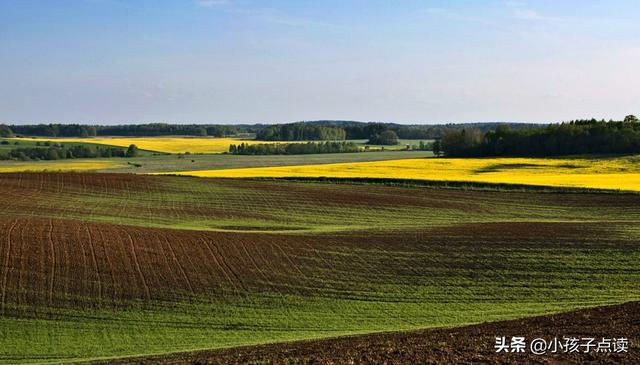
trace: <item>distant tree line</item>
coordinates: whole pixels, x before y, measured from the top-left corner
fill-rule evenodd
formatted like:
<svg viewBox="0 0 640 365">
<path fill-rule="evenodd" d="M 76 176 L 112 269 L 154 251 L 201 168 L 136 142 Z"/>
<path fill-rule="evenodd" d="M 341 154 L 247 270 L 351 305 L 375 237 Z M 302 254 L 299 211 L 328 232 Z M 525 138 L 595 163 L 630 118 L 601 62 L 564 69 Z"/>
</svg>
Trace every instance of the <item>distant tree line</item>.
<svg viewBox="0 0 640 365">
<path fill-rule="evenodd" d="M 158 123 L 119 125 L 90 125 L 53 123 L 49 124 L 21 125 L 0 126 L 0 137 L 10 137 L 14 134 L 29 136 L 66 137 L 119 136 L 201 136 L 222 137 L 243 134 L 257 134 L 258 139 L 271 141 L 320 140 L 370 139 L 374 136 L 390 129 L 401 139 L 437 139 L 443 137 L 446 130 L 476 128 L 484 132 L 495 129 L 499 124 L 495 123 L 451 124 L 427 125 L 407 125 L 392 123 L 368 123 L 352 121 L 307 121 L 287 124 L 241 124 L 231 125 L 209 124 L 176 124 Z M 541 125 L 510 123 L 511 128 L 517 130 L 527 128 L 533 128 Z"/>
<path fill-rule="evenodd" d="M 110 126 L 100 126 L 98 129 L 98 135 L 111 136 L 163 136 L 172 135 L 199 136 L 224 137 L 234 135 L 241 133 L 248 133 L 249 129 L 243 126 L 225 125 L 182 125 L 157 123 L 151 124 L 132 125 Z"/>
<path fill-rule="evenodd" d="M 369 139 L 373 136 L 387 130 L 393 131 L 399 139 L 438 139 L 443 137 L 446 131 L 451 130 L 470 129 L 468 128 L 478 129 L 483 132 L 489 131 L 504 123 L 478 123 L 456 124 L 420 125 L 405 125 L 393 123 L 373 123 L 351 122 L 330 122 L 326 121 L 322 123 L 334 123 L 329 125 L 340 126 L 344 129 L 347 135 L 346 139 Z M 505 123 L 508 125 L 515 130 L 543 127 L 542 125 L 535 124 L 513 123 Z"/>
<path fill-rule="evenodd" d="M 5 125 L 0 124 L 0 137 L 5 138 L 9 138 L 14 137 L 13 131 L 7 126 Z"/>
<path fill-rule="evenodd" d="M 12 125 L 10 128 L 14 134 L 53 137 L 91 137 L 97 135 L 97 127 L 95 126 L 72 124 L 41 124 L 37 125 Z"/>
<path fill-rule="evenodd" d="M 303 122 L 265 126 L 258 130 L 256 138 L 260 140 L 279 141 L 324 140 L 357 140 L 361 139 L 368 140 L 368 144 L 387 145 L 396 145 L 399 139 L 438 139 L 443 137 L 446 131 L 473 128 L 485 132 L 495 129 L 500 123 L 456 124 L 432 125 L 404 125 L 392 123 L 370 123 L 339 121 L 317 121 L 315 122 Z M 515 130 L 540 127 L 540 125 L 528 124 L 513 124 L 507 124 Z"/>
<path fill-rule="evenodd" d="M 427 131 L 424 126 L 407 128 L 399 125 L 378 123 L 368 123 L 348 124 L 343 126 L 333 125 L 320 125 L 313 122 L 300 122 L 296 123 L 284 124 L 267 126 L 257 132 L 256 139 L 270 141 L 340 140 L 351 139 L 364 139 L 368 140 L 368 144 L 385 145 L 397 145 L 399 138 L 416 139 L 429 139 L 431 135 Z"/>
<path fill-rule="evenodd" d="M 223 137 L 243 133 L 251 133 L 259 128 L 240 125 L 183 125 L 159 123 L 152 123 L 150 124 L 124 125 L 107 126 L 95 125 L 63 124 L 12 125 L 10 127 L 4 126 L 0 126 L 0 137 L 9 137 L 2 134 L 5 127 L 11 135 L 15 134 L 33 136 L 62 137 L 82 137 L 105 136 L 166 136 L 171 135 Z"/>
<path fill-rule="evenodd" d="M 238 145 L 232 144 L 229 149 L 229 153 L 240 155 L 283 155 L 306 154 L 337 153 L 343 153 L 360 152 L 361 148 L 356 143 L 350 142 L 327 141 L 327 142 L 288 143 L 272 143 L 252 144 L 242 143 Z"/>
<path fill-rule="evenodd" d="M 484 133 L 478 129 L 448 130 L 438 142 L 437 148 L 447 156 L 458 157 L 483 156 L 551 156 L 575 154 L 634 153 L 640 153 L 640 124 L 635 116 L 629 114 L 624 121 L 584 120 L 578 120 L 557 124 L 551 124 L 544 128 L 515 130 L 503 125 L 499 126 L 494 130 Z"/>
<path fill-rule="evenodd" d="M 44 147 L 21 147 L 10 150 L 4 153 L 0 153 L 0 160 L 19 160 L 23 161 L 34 160 L 53 160 L 83 158 L 99 158 L 122 157 L 135 157 L 139 155 L 138 147 L 132 144 L 126 149 L 119 147 L 108 147 L 88 145 L 65 145 L 54 143 L 45 142 Z"/>
<path fill-rule="evenodd" d="M 258 131 L 255 139 L 269 141 L 293 141 L 316 140 L 346 140 L 346 133 L 344 129 L 339 127 L 314 125 L 305 123 L 292 123 L 288 124 L 281 124 L 268 126 Z"/>
</svg>

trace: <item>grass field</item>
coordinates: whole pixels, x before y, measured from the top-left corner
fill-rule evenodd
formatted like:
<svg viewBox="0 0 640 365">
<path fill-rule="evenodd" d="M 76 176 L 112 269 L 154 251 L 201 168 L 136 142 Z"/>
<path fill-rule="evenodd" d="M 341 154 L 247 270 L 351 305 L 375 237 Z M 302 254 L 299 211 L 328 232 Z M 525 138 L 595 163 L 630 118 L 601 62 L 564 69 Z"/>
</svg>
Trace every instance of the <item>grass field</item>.
<svg viewBox="0 0 640 365">
<path fill-rule="evenodd" d="M 28 138 L 0 138 L 0 153 L 7 152 L 14 149 L 25 148 L 46 148 L 51 147 L 44 144 L 47 143 L 55 143 L 66 147 L 70 147 L 80 145 L 98 146 L 120 147 L 124 149 L 129 146 L 112 145 L 101 143 L 96 143 L 89 140 L 79 139 L 57 140 L 52 140 Z M 146 150 L 139 150 L 139 154 L 142 156 L 150 156 L 153 154 Z M 1 144 L 4 140 L 9 144 Z"/>
<path fill-rule="evenodd" d="M 113 365 L 247 364 L 384 364 L 582 364 L 589 363 L 612 364 L 640 364 L 640 301 L 623 304 L 578 310 L 565 313 L 505 321 L 493 322 L 461 327 L 374 334 L 310 341 L 301 341 L 236 348 L 201 351 L 149 357 L 138 357 L 98 363 Z M 630 345 L 629 352 L 600 352 L 587 360 L 586 355 L 579 351 L 565 353 L 561 351 L 552 354 L 540 355 L 530 353 L 497 353 L 495 347 L 496 334 L 516 333 L 526 338 L 553 338 L 560 333 L 571 333 L 578 338 L 610 338 L 612 332 L 624 333 Z"/>
<path fill-rule="evenodd" d="M 316 177 L 405 179 L 444 181 L 455 181 L 546 186 L 640 191 L 640 156 L 609 157 L 608 156 L 584 158 L 577 157 L 557 158 L 470 158 L 466 159 L 434 158 L 394 160 L 368 162 L 256 168 L 213 170 L 176 171 L 175 174 L 204 177 L 249 178 L 262 177 L 276 178 L 289 177 Z"/>
<path fill-rule="evenodd" d="M 411 148 L 419 146 L 420 142 L 429 143 L 433 142 L 433 140 L 427 139 L 399 139 L 397 145 L 390 145 L 384 146 L 367 144 L 368 140 L 364 139 L 354 140 L 356 139 L 348 141 L 356 143 L 364 147 L 368 147 L 371 150 L 380 150 L 384 149 L 386 151 L 396 151 L 403 150 L 410 146 Z"/>
<path fill-rule="evenodd" d="M 42 363 L 170 352 L 372 332 L 448 326 L 519 317 L 640 299 L 639 246 L 640 196 L 633 194 L 582 194 L 448 190 L 272 181 L 224 180 L 121 174 L 46 174 L 18 173 L 0 175 L 0 306 L 0 363 Z"/>
<path fill-rule="evenodd" d="M 0 152 L 5 152 L 13 149 L 22 148 L 48 148 L 43 143 L 49 140 L 45 140 L 26 138 L 0 138 Z M 52 141 L 68 146 L 81 145 L 85 144 L 94 145 L 97 143 L 91 143 L 85 142 L 78 140 L 72 141 Z M 1 144 L 4 140 L 9 144 Z"/>
<path fill-rule="evenodd" d="M 433 154 L 429 151 L 398 151 L 386 152 L 348 153 L 294 155 L 232 155 L 226 154 L 204 155 L 166 155 L 126 159 L 132 163 L 141 166 L 129 165 L 109 169 L 109 172 L 128 172 L 143 173 L 166 172 L 197 170 L 244 168 L 257 167 L 292 166 L 299 165 L 356 162 L 379 161 L 429 157 Z"/>
<path fill-rule="evenodd" d="M 396 151 L 392 152 L 342 153 L 333 154 L 250 156 L 222 154 L 200 155 L 171 155 L 167 154 L 129 158 L 76 159 L 70 160 L 44 161 L 0 161 L 0 172 L 37 171 L 88 171 L 142 173 L 169 172 L 182 171 L 255 167 L 276 166 L 290 166 L 312 164 L 393 160 L 397 159 L 430 157 L 432 153 L 428 151 Z"/>
</svg>

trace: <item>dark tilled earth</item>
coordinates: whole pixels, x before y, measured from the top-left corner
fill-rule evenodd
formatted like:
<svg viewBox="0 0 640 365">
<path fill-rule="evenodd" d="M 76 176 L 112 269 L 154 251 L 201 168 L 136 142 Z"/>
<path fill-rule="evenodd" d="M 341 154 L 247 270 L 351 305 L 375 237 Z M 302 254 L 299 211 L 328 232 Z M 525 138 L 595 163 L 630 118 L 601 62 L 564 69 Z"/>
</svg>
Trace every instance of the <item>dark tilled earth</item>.
<svg viewBox="0 0 640 365">
<path fill-rule="evenodd" d="M 632 302 L 624 304 L 580 310 L 567 313 L 516 320 L 487 323 L 450 329 L 438 329 L 413 332 L 378 334 L 313 341 L 306 341 L 200 352 L 174 354 L 165 356 L 125 359 L 107 362 L 115 364 L 471 364 L 640 364 L 640 302 Z M 527 337 L 527 347 L 530 339 L 539 338 L 570 337 L 598 339 L 626 337 L 629 342 L 629 350 L 625 353 L 583 352 L 559 353 L 551 355 L 533 355 L 528 347 L 526 353 L 495 353 L 496 337 L 506 337 L 519 336 Z"/>
</svg>

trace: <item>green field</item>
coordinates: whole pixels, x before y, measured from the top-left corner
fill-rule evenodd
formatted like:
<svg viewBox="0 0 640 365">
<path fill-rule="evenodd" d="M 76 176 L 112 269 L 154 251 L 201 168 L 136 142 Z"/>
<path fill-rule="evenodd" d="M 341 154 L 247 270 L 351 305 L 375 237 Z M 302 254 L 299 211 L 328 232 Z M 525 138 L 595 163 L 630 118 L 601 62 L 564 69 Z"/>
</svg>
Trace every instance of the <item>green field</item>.
<svg viewBox="0 0 640 365">
<path fill-rule="evenodd" d="M 382 152 L 321 154 L 299 155 L 261 155 L 255 156 L 220 154 L 165 154 L 149 155 L 132 158 L 77 159 L 50 161 L 29 161 L 27 165 L 21 161 L 0 161 L 0 171 L 34 171 L 81 170 L 86 169 L 85 165 L 95 161 L 101 164 L 90 170 L 105 172 L 146 173 L 224 169 L 278 166 L 287 166 L 352 162 L 380 161 L 429 157 L 433 154 L 429 151 L 385 151 Z M 77 169 L 73 164 L 78 164 Z"/>
<path fill-rule="evenodd" d="M 126 150 L 125 147 L 96 143 L 90 143 L 82 141 L 74 142 L 49 140 L 37 138 L 30 139 L 26 138 L 22 139 L 8 138 L 0 138 L 0 153 L 5 153 L 14 149 L 25 148 L 48 148 L 55 145 L 67 147 L 77 146 L 79 145 L 94 146 L 111 147 Z M 151 156 L 155 154 L 151 151 L 139 150 L 140 156 Z M 6 144 L 2 143 L 6 140 Z"/>
<path fill-rule="evenodd" d="M 364 147 L 366 145 L 370 150 L 362 153 L 342 153 L 295 155 L 231 155 L 224 153 L 170 153 L 147 150 L 139 150 L 139 156 L 134 158 L 85 158 L 33 161 L 0 160 L 0 172 L 33 171 L 70 171 L 74 170 L 85 171 L 151 173 L 260 167 L 281 166 L 289 166 L 354 162 L 380 161 L 428 157 L 433 155 L 431 151 L 404 151 L 407 145 L 417 145 L 421 140 L 400 140 L 400 144 L 393 146 L 385 146 L 382 152 L 382 146 L 367 145 L 365 140 L 352 140 Z M 125 149 L 119 139 L 120 147 L 102 143 L 90 143 L 91 138 L 79 139 L 70 138 L 60 139 L 33 138 L 11 139 L 3 138 L 0 142 L 7 140 L 8 144 L 0 144 L 0 154 L 19 148 L 49 148 L 52 144 L 69 147 L 77 145 L 112 147 Z M 173 141 L 181 138 L 166 138 L 158 137 L 148 139 L 140 138 L 141 141 L 152 142 L 167 149 L 165 141 Z M 196 140 L 201 144 L 205 143 L 219 144 L 219 140 L 235 140 L 210 138 Z M 184 138 L 182 143 L 189 144 L 189 138 Z M 103 138 L 99 141 L 108 140 L 110 138 Z M 135 142 L 135 138 L 126 143 Z"/>
<path fill-rule="evenodd" d="M 386 151 L 382 152 L 350 153 L 313 154 L 305 155 L 236 155 L 222 154 L 200 155 L 162 155 L 127 159 L 130 163 L 139 165 L 139 168 L 134 165 L 102 171 L 109 172 L 125 172 L 146 173 L 179 171 L 221 169 L 279 166 L 289 166 L 351 162 L 379 161 L 428 157 L 434 155 L 429 151 Z"/>
<path fill-rule="evenodd" d="M 639 247 L 640 195 L 630 194 L 556 193 L 476 191 L 299 182 L 235 180 L 117 174 L 0 174 L 2 194 L 0 229 L 4 238 L 0 251 L 3 285 L 0 333 L 0 363 L 40 363 L 160 353 L 362 333 L 448 326 L 527 316 L 640 299 Z"/>
<path fill-rule="evenodd" d="M 406 149 L 408 145 L 412 148 L 419 146 L 420 142 L 424 142 L 426 144 L 434 142 L 430 139 L 399 139 L 397 145 L 389 145 L 385 146 L 368 144 L 368 139 L 361 139 L 359 140 L 348 140 L 349 142 L 353 142 L 363 146 L 363 147 L 367 147 L 371 150 L 380 150 L 384 149 L 386 151 L 397 151 Z"/>
</svg>

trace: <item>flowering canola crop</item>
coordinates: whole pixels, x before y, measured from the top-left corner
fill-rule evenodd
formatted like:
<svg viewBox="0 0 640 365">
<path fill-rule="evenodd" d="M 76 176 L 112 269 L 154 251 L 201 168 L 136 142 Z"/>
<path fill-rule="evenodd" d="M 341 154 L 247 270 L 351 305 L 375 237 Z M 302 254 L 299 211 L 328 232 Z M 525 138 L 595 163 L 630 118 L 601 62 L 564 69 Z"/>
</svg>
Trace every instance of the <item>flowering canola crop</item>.
<svg viewBox="0 0 640 365">
<path fill-rule="evenodd" d="M 115 137 L 97 137 L 93 138 L 40 138 L 34 139 L 30 138 L 27 140 L 36 141 L 67 142 L 76 142 L 100 144 L 123 147 L 127 147 L 133 143 L 139 148 L 144 150 L 168 153 L 219 153 L 228 152 L 230 144 L 237 144 L 246 143 L 250 144 L 263 143 L 276 143 L 249 139 L 230 138 L 180 137 L 127 137 L 123 138 Z"/>
<path fill-rule="evenodd" d="M 126 166 L 125 162 L 119 162 L 107 160 L 85 160 L 78 159 L 76 160 L 63 160 L 47 161 L 9 162 L 0 166 L 0 173 L 30 171 L 78 171 L 99 170 L 112 168 Z"/>
<path fill-rule="evenodd" d="M 324 177 L 347 178 L 386 178 L 493 183 L 520 184 L 544 186 L 628 190 L 640 191 L 640 156 L 633 157 L 595 158 L 472 158 L 462 159 L 440 158 L 408 159 L 383 161 L 292 166 L 175 172 L 175 174 L 204 177 L 246 178 L 261 177 L 275 178 L 282 177 Z"/>
</svg>

